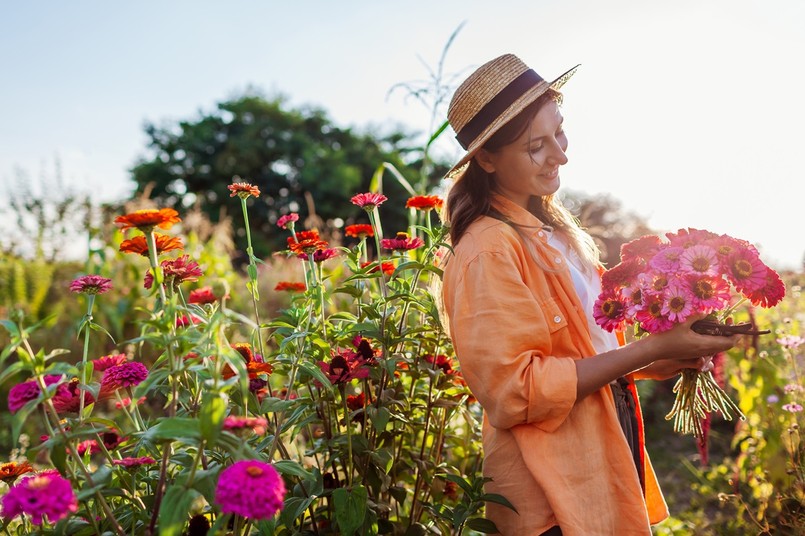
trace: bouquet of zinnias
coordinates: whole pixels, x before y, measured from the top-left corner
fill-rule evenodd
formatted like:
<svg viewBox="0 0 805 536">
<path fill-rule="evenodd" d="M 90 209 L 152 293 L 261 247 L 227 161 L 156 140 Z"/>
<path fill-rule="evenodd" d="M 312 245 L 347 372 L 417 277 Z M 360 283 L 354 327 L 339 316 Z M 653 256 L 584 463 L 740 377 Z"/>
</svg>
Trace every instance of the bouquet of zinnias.
<svg viewBox="0 0 805 536">
<path fill-rule="evenodd" d="M 598 325 L 610 332 L 623 329 L 628 325 L 636 325 L 636 336 L 666 331 L 694 314 L 707 314 L 706 318 L 693 323 L 692 329 L 702 334 L 721 335 L 733 333 L 763 334 L 748 323 L 733 325 L 731 315 L 746 299 L 756 306 L 773 307 L 785 296 L 785 286 L 777 273 L 761 261 L 755 247 L 743 240 L 698 229 L 682 229 L 675 233 L 666 233 L 667 242 L 654 235 L 645 236 L 623 245 L 621 249 L 621 262 L 602 275 L 602 291 L 595 304 L 593 314 Z M 702 436 L 701 422 L 709 412 L 718 411 L 730 421 L 734 412 L 744 418 L 738 407 L 719 386 L 710 372 L 685 369 L 675 387 L 676 400 L 666 419 L 674 419 L 674 431 Z"/>
</svg>

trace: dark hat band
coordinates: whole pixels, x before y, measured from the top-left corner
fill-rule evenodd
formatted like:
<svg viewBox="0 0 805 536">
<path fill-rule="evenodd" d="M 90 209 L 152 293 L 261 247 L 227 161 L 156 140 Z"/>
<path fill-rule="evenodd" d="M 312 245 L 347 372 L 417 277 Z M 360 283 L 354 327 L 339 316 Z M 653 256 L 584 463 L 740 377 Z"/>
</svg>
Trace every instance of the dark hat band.
<svg viewBox="0 0 805 536">
<path fill-rule="evenodd" d="M 505 87 L 493 98 L 457 133 L 456 138 L 461 146 L 466 150 L 475 139 L 512 104 L 528 90 L 544 81 L 534 70 L 528 69 L 516 78 Z"/>
</svg>

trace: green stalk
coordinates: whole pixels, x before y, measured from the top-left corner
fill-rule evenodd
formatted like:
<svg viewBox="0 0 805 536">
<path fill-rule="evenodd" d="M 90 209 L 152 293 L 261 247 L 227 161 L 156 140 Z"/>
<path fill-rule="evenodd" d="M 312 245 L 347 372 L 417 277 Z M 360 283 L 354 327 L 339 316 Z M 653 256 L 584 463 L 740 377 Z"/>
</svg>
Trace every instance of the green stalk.
<svg viewBox="0 0 805 536">
<path fill-rule="evenodd" d="M 86 385 L 89 379 L 86 374 L 89 348 L 90 331 L 90 327 L 92 320 L 92 312 L 95 298 L 95 294 L 88 294 L 88 298 L 86 318 L 84 329 L 84 345 L 80 372 L 82 385 Z M 80 388 L 79 411 L 79 424 L 83 423 L 85 402 L 85 392 L 83 388 Z"/>
<path fill-rule="evenodd" d="M 340 390 L 344 410 L 348 449 L 347 468 L 347 487 L 351 489 L 353 476 L 353 450 L 351 430 L 351 423 L 349 417 L 349 409 L 347 404 L 346 387 L 342 383 Z"/>
</svg>

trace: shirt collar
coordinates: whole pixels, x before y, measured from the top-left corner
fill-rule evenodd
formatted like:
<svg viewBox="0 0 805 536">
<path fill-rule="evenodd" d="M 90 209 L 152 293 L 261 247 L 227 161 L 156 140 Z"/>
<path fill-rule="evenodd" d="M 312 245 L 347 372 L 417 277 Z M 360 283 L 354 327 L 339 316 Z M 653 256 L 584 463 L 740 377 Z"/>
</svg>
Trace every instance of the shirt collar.
<svg viewBox="0 0 805 536">
<path fill-rule="evenodd" d="M 492 193 L 491 198 L 492 207 L 499 212 L 512 223 L 521 227 L 527 234 L 532 235 L 537 233 L 547 226 L 533 214 L 504 196 L 497 193 Z"/>
</svg>

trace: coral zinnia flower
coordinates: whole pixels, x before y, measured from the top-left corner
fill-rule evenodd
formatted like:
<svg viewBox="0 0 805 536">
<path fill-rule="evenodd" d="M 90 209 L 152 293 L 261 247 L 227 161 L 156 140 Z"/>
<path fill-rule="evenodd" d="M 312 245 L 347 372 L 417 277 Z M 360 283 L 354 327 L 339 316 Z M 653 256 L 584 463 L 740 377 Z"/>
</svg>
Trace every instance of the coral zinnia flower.
<svg viewBox="0 0 805 536">
<path fill-rule="evenodd" d="M 385 195 L 378 193 L 370 193 L 357 194 L 350 199 L 352 203 L 364 209 L 365 211 L 370 212 L 376 207 L 380 205 L 388 199 Z"/>
<path fill-rule="evenodd" d="M 767 271 L 767 266 L 761 261 L 756 253 L 748 249 L 742 249 L 730 256 L 726 263 L 728 269 L 727 274 L 728 279 L 732 282 L 736 289 L 743 294 L 754 293 L 766 285 Z"/>
<path fill-rule="evenodd" d="M 119 247 L 119 251 L 127 253 L 135 253 L 149 258 L 149 251 L 147 241 L 145 235 L 138 235 L 131 239 L 124 240 Z M 169 236 L 159 233 L 154 233 L 156 249 L 158 255 L 165 252 L 183 248 L 182 238 Z"/>
<path fill-rule="evenodd" d="M 60 414 L 68 412 L 78 412 L 80 408 L 80 400 L 81 392 L 78 387 L 79 381 L 76 377 L 64 383 L 58 387 L 51 400 L 56 411 Z M 85 404 L 89 404 L 94 402 L 94 398 L 90 393 L 84 392 L 84 396 Z"/>
<path fill-rule="evenodd" d="M 217 299 L 211 286 L 205 286 L 191 291 L 188 297 L 188 303 L 203 304 L 207 304 L 214 303 Z"/>
<path fill-rule="evenodd" d="M 393 275 L 395 269 L 395 265 L 391 262 L 387 261 L 382 262 L 382 266 L 378 266 L 376 261 L 370 261 L 361 263 L 360 267 L 365 268 L 371 266 L 367 273 L 375 273 L 382 269 L 383 273 L 389 276 Z"/>
<path fill-rule="evenodd" d="M 782 300 L 785 295 L 785 286 L 777 272 L 767 266 L 765 277 L 765 283 L 760 287 L 753 291 L 747 293 L 746 296 L 754 305 L 768 308 L 777 304 Z"/>
<path fill-rule="evenodd" d="M 48 470 L 32 476 L 25 477 L 16 485 L 11 487 L 2 499 L 2 514 L 4 518 L 9 519 L 25 514 L 30 515 L 33 525 L 42 525 L 43 519 L 52 524 L 78 510 L 77 498 L 69 481 L 64 478 L 55 470 Z"/>
<path fill-rule="evenodd" d="M 115 465 L 121 466 L 129 470 L 133 470 L 145 465 L 149 465 L 156 464 L 156 460 L 148 456 L 133 458 L 135 457 L 127 457 L 120 459 L 113 460 L 112 463 Z"/>
<path fill-rule="evenodd" d="M 24 474 L 35 471 L 29 462 L 27 460 L 20 462 L 9 462 L 0 464 L 0 480 L 1 480 L 10 486 L 18 477 Z"/>
<path fill-rule="evenodd" d="M 190 260 L 189 255 L 183 255 L 171 260 L 162 260 L 161 265 L 166 283 L 176 287 L 185 282 L 193 282 L 198 280 L 203 274 L 197 262 Z M 153 284 L 153 273 L 149 270 L 144 279 L 144 287 L 149 290 Z"/>
<path fill-rule="evenodd" d="M 298 221 L 299 217 L 298 213 L 291 213 L 286 215 L 281 216 L 277 221 L 277 226 L 281 228 L 286 229 L 293 228 L 294 222 Z"/>
<path fill-rule="evenodd" d="M 628 260 L 620 263 L 602 274 L 601 279 L 602 286 L 604 291 L 613 291 L 633 284 L 638 274 L 642 270 L 642 266 L 635 260 Z"/>
<path fill-rule="evenodd" d="M 88 294 L 102 294 L 108 292 L 112 287 L 111 279 L 96 275 L 85 275 L 72 281 L 69 288 L 73 292 Z"/>
<path fill-rule="evenodd" d="M 406 208 L 414 208 L 418 210 L 427 211 L 434 209 L 441 209 L 444 202 L 439 196 L 433 195 L 423 195 L 421 196 L 415 196 L 408 199 L 406 203 Z"/>
<path fill-rule="evenodd" d="M 128 357 L 124 354 L 110 354 L 94 360 L 92 360 L 93 366 L 93 370 L 96 372 L 102 372 L 113 366 L 119 365 L 125 363 Z"/>
<path fill-rule="evenodd" d="M 257 197 L 260 195 L 260 191 L 258 187 L 251 184 L 247 182 L 236 182 L 226 187 L 231 191 L 230 197 L 238 196 L 243 199 L 247 199 L 251 196 Z"/>
<path fill-rule="evenodd" d="M 614 292 L 603 293 L 599 296 L 594 304 L 593 311 L 593 315 L 596 322 L 603 329 L 610 332 L 620 330 L 623 328 L 625 320 L 625 312 L 626 308 L 619 295 Z"/>
<path fill-rule="evenodd" d="M 304 292 L 306 289 L 305 283 L 297 282 L 279 281 L 274 288 L 275 291 L 300 292 Z"/>
<path fill-rule="evenodd" d="M 258 460 L 241 460 L 228 467 L 221 472 L 216 489 L 215 500 L 221 507 L 221 512 L 225 514 L 230 513 L 240 515 L 248 519 L 269 519 L 282 508 L 286 491 L 283 480 L 273 466 Z"/>
<path fill-rule="evenodd" d="M 622 245 L 620 251 L 622 262 L 635 261 L 639 263 L 645 263 L 655 255 L 662 247 L 662 243 L 659 237 L 655 235 L 646 235 Z"/>
<path fill-rule="evenodd" d="M 115 218 L 114 223 L 122 230 L 126 230 L 132 228 L 136 228 L 143 232 L 151 232 L 155 226 L 165 230 L 167 230 L 175 224 L 181 222 L 177 211 L 171 208 L 164 208 L 160 209 L 143 209 Z"/>
<path fill-rule="evenodd" d="M 718 271 L 718 260 L 716 252 L 713 248 L 705 245 L 696 245 L 684 250 L 679 259 L 679 266 L 682 271 L 693 273 L 715 275 Z"/>
<path fill-rule="evenodd" d="M 418 237 L 410 237 L 406 232 L 398 232 L 395 238 L 391 239 L 385 239 L 381 240 L 381 245 L 383 248 L 398 251 L 404 251 L 416 249 L 424 245 L 424 241 Z"/>
<path fill-rule="evenodd" d="M 262 417 L 247 417 L 229 416 L 224 419 L 223 429 L 229 431 L 238 432 L 244 430 L 252 430 L 257 435 L 263 435 L 267 432 L 268 420 Z"/>
<path fill-rule="evenodd" d="M 374 232 L 372 226 L 369 224 L 353 224 L 345 227 L 345 235 L 349 237 L 359 238 L 360 239 L 368 237 L 374 237 Z"/>
</svg>

